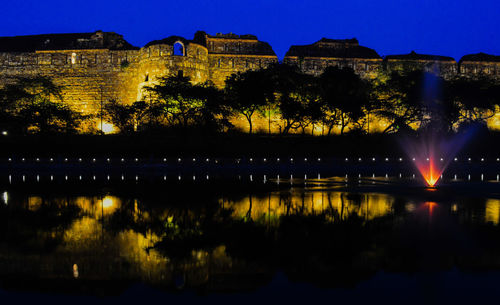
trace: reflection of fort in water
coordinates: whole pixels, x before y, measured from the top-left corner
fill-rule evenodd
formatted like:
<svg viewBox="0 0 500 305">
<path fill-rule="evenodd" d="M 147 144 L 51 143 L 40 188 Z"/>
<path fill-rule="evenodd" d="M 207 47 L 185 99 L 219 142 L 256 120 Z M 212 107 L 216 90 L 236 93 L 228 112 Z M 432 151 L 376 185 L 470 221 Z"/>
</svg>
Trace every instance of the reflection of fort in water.
<svg viewBox="0 0 500 305">
<path fill-rule="evenodd" d="M 61 208 L 74 205 L 80 208 L 80 213 L 64 230 L 59 228 L 47 230 L 40 228 L 34 234 L 40 239 L 48 239 L 60 237 L 60 242 L 53 251 L 34 255 L 5 246 L 0 251 L 1 276 L 11 273 L 30 276 L 42 279 L 68 279 L 73 277 L 86 280 L 140 280 L 154 285 L 170 287 L 205 287 L 209 290 L 245 290 L 260 285 L 256 278 L 260 278 L 268 272 L 264 267 L 246 262 L 240 259 L 231 257 L 227 254 L 225 245 L 220 245 L 210 249 L 193 250 L 189 258 L 178 259 L 166 257 L 150 247 L 160 240 L 160 236 L 146 225 L 144 230 L 134 230 L 132 226 L 112 230 L 111 219 L 125 209 L 132 217 L 131 222 L 142 222 L 146 224 L 156 218 L 167 224 L 174 222 L 176 217 L 202 218 L 197 213 L 186 208 L 164 205 L 154 208 L 143 205 L 140 200 L 131 198 L 125 199 L 114 196 L 92 197 L 53 198 L 47 199 L 37 196 L 18 196 L 4 195 L 4 213 L 7 208 L 19 208 L 35 212 L 40 210 L 44 205 L 51 204 Z M 345 220 L 352 216 L 367 221 L 394 214 L 395 197 L 387 194 L 369 193 L 351 193 L 334 190 L 321 190 L 305 191 L 301 189 L 291 189 L 286 191 L 278 191 L 255 195 L 249 195 L 237 198 L 220 198 L 218 202 L 221 208 L 231 210 L 233 219 L 250 219 L 254 222 L 271 227 L 279 225 L 280 216 L 295 215 L 306 216 L 317 215 L 328 212 L 328 221 L 334 222 Z M 490 199 L 484 202 L 484 209 L 479 212 L 484 222 L 498 225 L 500 216 L 500 200 Z M 421 202 L 404 201 L 404 213 L 414 213 Z M 454 203 L 450 209 L 450 213 L 457 212 L 457 207 Z M 478 215 L 467 215 L 472 218 Z"/>
<path fill-rule="evenodd" d="M 391 195 L 372 193 L 356 194 L 350 194 L 346 192 L 330 191 L 317 191 L 313 192 L 293 191 L 288 192 L 274 192 L 261 196 L 250 195 L 240 200 L 226 202 L 221 200 L 223 204 L 233 208 L 235 217 L 246 217 L 250 216 L 254 221 L 267 219 L 268 218 L 277 220 L 280 216 L 297 214 L 302 215 L 309 215 L 320 214 L 328 210 L 339 216 L 331 221 L 342 220 L 352 215 L 356 215 L 364 219 L 369 220 L 389 214 L 392 208 L 393 198 Z"/>
</svg>

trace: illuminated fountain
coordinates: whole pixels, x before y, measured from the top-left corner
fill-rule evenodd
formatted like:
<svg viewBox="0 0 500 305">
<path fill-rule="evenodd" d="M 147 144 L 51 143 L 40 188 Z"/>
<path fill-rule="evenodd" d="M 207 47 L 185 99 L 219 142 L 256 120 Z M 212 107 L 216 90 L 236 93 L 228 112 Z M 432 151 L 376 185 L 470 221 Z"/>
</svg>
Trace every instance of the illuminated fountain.
<svg viewBox="0 0 500 305">
<path fill-rule="evenodd" d="M 429 187 L 435 187 L 443 173 L 470 136 L 470 133 L 462 133 L 449 138 L 442 136 L 435 135 L 429 136 L 423 136 L 417 140 L 403 140 L 402 145 L 408 156 L 412 158 L 414 165 L 419 172 L 425 183 Z"/>
<path fill-rule="evenodd" d="M 416 139 L 405 139 L 401 141 L 402 147 L 413 161 L 415 166 L 421 175 L 426 185 L 431 188 L 435 187 L 447 167 L 471 135 L 472 130 L 451 136 L 445 136 L 443 125 L 440 116 L 433 117 L 433 114 L 442 112 L 441 99 L 442 80 L 431 73 L 424 73 L 422 93 L 420 100 L 429 117 L 430 125 L 426 133 L 421 135 Z"/>
</svg>

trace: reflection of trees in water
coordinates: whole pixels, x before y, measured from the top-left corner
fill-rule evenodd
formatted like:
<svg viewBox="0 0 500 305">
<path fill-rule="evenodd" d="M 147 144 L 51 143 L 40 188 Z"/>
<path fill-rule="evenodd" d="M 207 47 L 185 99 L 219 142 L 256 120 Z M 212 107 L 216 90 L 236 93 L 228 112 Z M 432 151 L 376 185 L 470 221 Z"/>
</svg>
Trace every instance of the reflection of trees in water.
<svg viewBox="0 0 500 305">
<path fill-rule="evenodd" d="M 330 221 L 339 221 L 353 214 L 357 215 L 367 220 L 386 215 L 392 212 L 392 203 L 394 199 L 390 196 L 382 194 L 354 194 L 350 193 L 329 191 L 325 192 L 320 191 L 316 192 L 287 191 L 285 192 L 274 192 L 262 195 L 251 195 L 241 198 L 221 200 L 221 204 L 234 209 L 234 218 L 242 217 L 251 218 L 255 221 L 266 218 L 268 222 L 275 222 L 280 216 L 293 215 L 314 215 L 324 213 L 330 216 Z"/>
<path fill-rule="evenodd" d="M 478 257 L 490 257 L 484 264 L 490 267 L 498 266 L 498 259 L 492 259 L 492 253 L 500 253 L 500 247 L 488 246 L 472 253 L 468 247 L 470 240 L 479 241 L 483 244 L 492 243 L 500 233 L 496 226 L 484 225 L 485 220 L 492 219 L 495 209 L 490 199 L 484 216 L 484 202 L 464 203 L 456 218 L 451 205 L 445 204 L 435 210 L 432 220 L 420 203 L 378 194 L 355 194 L 343 192 L 304 193 L 280 192 L 271 194 L 257 195 L 234 199 L 225 198 L 220 205 L 231 211 L 232 217 L 224 220 L 206 217 L 203 225 L 197 228 L 206 239 L 201 244 L 192 239 L 185 240 L 181 237 L 163 241 L 156 246 L 160 249 L 181 245 L 190 249 L 212 249 L 216 245 L 225 245 L 226 253 L 234 260 L 255 263 L 271 274 L 278 270 L 284 270 L 290 278 L 315 282 L 327 285 L 343 285 L 356 282 L 380 270 L 407 271 L 446 269 L 456 266 L 463 268 L 478 265 Z M 464 222 L 472 224 L 467 229 L 481 228 L 481 232 L 468 241 L 458 240 L 455 235 Z M 209 247 L 204 243 L 210 240 Z"/>
<path fill-rule="evenodd" d="M 18 204 L 0 205 L 0 243 L 4 244 L 15 249 L 23 251 L 49 252 L 62 243 L 65 231 L 71 226 L 71 223 L 81 215 L 81 211 L 79 207 L 66 200 L 55 201 L 42 197 L 35 197 L 33 198 L 25 198 Z"/>
<path fill-rule="evenodd" d="M 166 230 L 161 242 L 156 244 L 156 248 L 167 256 L 190 260 L 191 251 L 210 251 L 224 245 L 226 253 L 233 259 L 259 265 L 270 274 L 282 269 L 292 274 L 321 274 L 346 269 L 351 270 L 353 260 L 366 261 L 358 257 L 365 251 L 372 251 L 372 243 L 367 241 L 369 231 L 368 220 L 375 218 L 373 213 L 368 213 L 371 199 L 381 200 L 382 195 L 366 196 L 357 196 L 340 193 L 322 193 L 310 194 L 302 192 L 278 192 L 261 195 L 252 195 L 234 200 L 225 198 L 216 205 L 210 203 L 204 204 L 217 208 L 204 210 L 203 215 L 191 214 L 194 219 L 187 220 L 179 217 L 171 219 L 176 230 Z M 381 214 L 389 214 L 391 198 L 385 196 L 387 208 Z"/>
<path fill-rule="evenodd" d="M 463 201 L 448 208 L 443 204 L 437 207 L 431 220 L 418 202 L 382 194 L 292 190 L 253 194 L 241 197 L 198 196 L 194 199 L 161 199 L 157 197 L 138 199 L 131 197 L 100 196 L 68 198 L 47 198 L 31 196 L 27 199 L 19 200 L 11 199 L 9 206 L 0 206 L 2 224 L 1 241 L 9 250 L 0 252 L 3 258 L 3 272 L 28 272 L 40 265 L 47 266 L 36 274 L 41 277 L 72 277 L 74 264 L 78 264 L 79 280 L 120 279 L 140 280 L 164 287 L 194 287 L 211 290 L 226 289 L 251 289 L 264 284 L 279 270 L 285 272 L 289 278 L 329 286 L 353 284 L 381 270 L 410 271 L 457 266 L 461 268 L 500 268 L 500 247 L 492 244 L 500 235 L 496 220 L 498 213 L 498 201 Z M 32 256 L 45 244 L 50 244 L 52 239 L 53 245 L 44 255 Z M 455 228 L 463 236 L 470 236 L 467 241 L 457 240 Z M 473 240 L 478 251 L 471 251 L 467 246 Z M 22 253 L 17 250 L 20 244 L 30 252 Z M 17 265 L 8 267 L 5 262 L 14 262 L 17 255 Z M 31 236 L 25 243 L 15 240 Z M 35 236 L 39 245 L 33 247 Z M 15 254 L 5 258 L 8 251 Z M 24 268 L 19 262 L 25 261 Z"/>
</svg>

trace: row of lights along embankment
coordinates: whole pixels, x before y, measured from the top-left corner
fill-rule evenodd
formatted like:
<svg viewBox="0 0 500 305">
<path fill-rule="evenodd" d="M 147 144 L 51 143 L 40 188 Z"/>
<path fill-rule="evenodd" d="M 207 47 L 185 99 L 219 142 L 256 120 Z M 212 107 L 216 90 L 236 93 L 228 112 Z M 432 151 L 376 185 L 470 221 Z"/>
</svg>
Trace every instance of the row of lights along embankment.
<svg viewBox="0 0 500 305">
<path fill-rule="evenodd" d="M 176 163 L 189 162 L 201 162 L 210 163 L 211 161 L 216 164 L 219 163 L 219 159 L 201 158 L 191 158 L 185 159 L 181 158 L 171 159 L 166 158 L 160 159 L 118 158 L 117 159 L 107 158 L 103 159 L 93 158 L 86 159 L 82 158 L 65 158 L 59 159 L 51 158 L 45 159 L 36 157 L 38 158 L 20 158 L 19 161 L 24 162 L 28 162 L 33 161 L 38 162 L 42 162 L 46 161 L 51 162 L 87 162 L 96 163 L 102 160 L 108 163 L 115 162 L 117 161 L 122 163 L 129 162 L 133 162 L 137 163 L 149 160 L 150 163 L 167 163 L 172 162 Z M 257 159 L 251 158 L 245 159 L 243 158 L 234 158 L 233 161 L 238 164 L 242 163 L 246 160 L 250 163 L 258 162 L 261 161 L 265 163 L 270 162 L 282 162 L 283 159 L 279 158 L 261 158 Z M 344 158 L 345 162 L 361 162 L 368 161 L 375 162 L 380 159 L 374 157 L 370 158 Z M 322 158 L 301 158 L 297 159 L 293 158 L 288 158 L 289 162 L 291 163 L 303 161 L 304 162 L 321 162 Z M 395 161 L 402 162 L 406 160 L 402 158 L 382 158 L 383 162 L 391 162 Z M 472 158 L 469 157 L 464 159 L 454 158 L 453 161 L 456 162 L 462 161 L 473 162 Z M 481 163 L 487 161 L 486 157 L 478 159 Z M 14 162 L 15 158 L 8 158 L 7 162 Z M 439 158 L 439 162 L 444 162 L 445 158 Z M 412 158 L 411 161 L 417 161 L 417 158 Z M 430 158 L 425 158 L 426 162 L 430 161 Z M 500 162 L 500 158 L 496 158 L 495 161 Z M 338 160 L 337 158 L 333 158 L 332 161 Z M 227 161 L 232 159 L 223 159 Z"/>
<path fill-rule="evenodd" d="M 399 177 L 400 179 L 407 178 L 415 179 L 417 175 L 413 174 L 405 177 L 400 173 L 396 176 L 389 176 L 387 173 L 383 176 L 376 176 L 374 173 L 370 176 L 364 176 L 360 174 L 354 175 L 345 174 L 345 179 L 354 178 L 362 179 L 371 178 L 384 178 L 386 179 Z M 200 176 L 199 180 L 210 180 L 209 174 L 199 176 L 195 175 L 190 176 L 182 175 L 163 175 L 162 178 L 166 182 L 168 176 L 172 180 L 189 180 L 191 177 L 194 182 Z M 65 175 L 63 180 L 67 181 L 70 180 L 75 181 L 94 180 L 92 181 L 101 180 L 101 176 L 98 179 L 97 175 L 92 175 L 88 176 L 78 175 L 73 176 Z M 112 181 L 110 180 L 119 181 L 131 180 L 140 181 L 140 175 L 129 175 L 126 177 L 124 173 L 120 177 L 112 179 L 110 175 L 106 175 L 103 180 Z M 41 176 L 37 174 L 34 176 L 37 182 L 42 181 Z M 264 174 L 263 177 L 263 182 L 266 183 L 269 179 L 268 175 Z M 471 181 L 471 174 L 466 174 L 464 179 L 470 181 Z M 250 182 L 254 182 L 254 175 L 250 173 L 249 177 Z M 13 182 L 13 175 L 8 175 L 9 184 Z M 26 182 L 27 178 L 27 175 L 21 175 L 22 182 Z M 54 181 L 56 176 L 50 175 L 47 180 Z M 456 181 L 460 178 L 454 173 L 452 180 Z M 480 173 L 480 180 L 485 181 L 485 175 Z M 496 181 L 500 183 L 500 174 L 496 174 Z M 321 174 L 317 173 L 317 177 L 311 178 L 321 180 Z M 279 183 L 280 179 L 279 173 L 274 179 Z M 289 177 L 290 180 L 297 179 L 292 173 Z M 307 174 L 304 174 L 303 180 L 308 180 Z M 237 175 L 238 179 L 241 180 L 243 176 Z M 441 179 L 444 177 L 441 174 Z M 300 176 L 298 179 L 302 179 Z"/>
</svg>

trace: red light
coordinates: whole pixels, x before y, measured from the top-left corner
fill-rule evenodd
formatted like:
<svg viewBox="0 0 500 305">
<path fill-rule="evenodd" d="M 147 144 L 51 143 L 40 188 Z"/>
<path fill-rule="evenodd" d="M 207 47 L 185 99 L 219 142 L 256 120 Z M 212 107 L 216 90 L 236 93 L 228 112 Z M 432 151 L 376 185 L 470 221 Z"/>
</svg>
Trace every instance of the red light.
<svg viewBox="0 0 500 305">
<path fill-rule="evenodd" d="M 434 158 L 429 158 L 428 162 L 421 163 L 423 162 L 417 162 L 416 166 L 422 176 L 429 187 L 434 187 L 442 175 L 443 169 L 439 167 L 439 165 L 435 163 Z"/>
<path fill-rule="evenodd" d="M 435 202 L 426 202 L 425 201 L 424 206 L 428 208 L 429 214 L 431 217 L 433 213 L 433 210 L 439 205 Z"/>
</svg>

